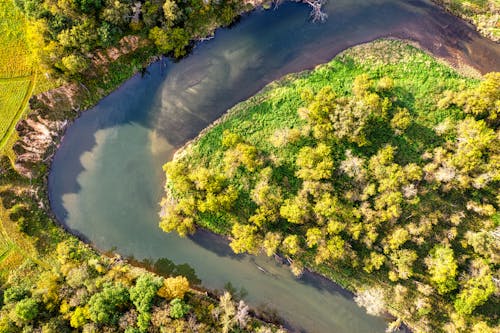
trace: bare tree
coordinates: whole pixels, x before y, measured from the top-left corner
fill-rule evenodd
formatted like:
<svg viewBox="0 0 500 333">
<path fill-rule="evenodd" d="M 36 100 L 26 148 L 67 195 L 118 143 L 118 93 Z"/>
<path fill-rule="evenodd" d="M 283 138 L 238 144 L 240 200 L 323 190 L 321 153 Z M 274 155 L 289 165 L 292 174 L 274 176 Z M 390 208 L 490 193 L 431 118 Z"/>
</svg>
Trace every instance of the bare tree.
<svg viewBox="0 0 500 333">
<path fill-rule="evenodd" d="M 324 22 L 329 17 L 326 13 L 322 11 L 322 7 L 326 4 L 328 0 L 294 0 L 292 1 L 298 2 L 302 2 L 307 4 L 312 7 L 312 12 L 311 10 L 310 16 L 313 22 Z M 276 8 L 285 1 L 283 0 L 274 0 L 274 4 L 275 8 Z"/>
<path fill-rule="evenodd" d="M 322 11 L 322 7 L 326 4 L 327 0 L 303 0 L 301 1 L 305 3 L 312 7 L 312 10 L 310 16 L 313 22 L 324 22 L 329 17 L 326 13 Z"/>
</svg>

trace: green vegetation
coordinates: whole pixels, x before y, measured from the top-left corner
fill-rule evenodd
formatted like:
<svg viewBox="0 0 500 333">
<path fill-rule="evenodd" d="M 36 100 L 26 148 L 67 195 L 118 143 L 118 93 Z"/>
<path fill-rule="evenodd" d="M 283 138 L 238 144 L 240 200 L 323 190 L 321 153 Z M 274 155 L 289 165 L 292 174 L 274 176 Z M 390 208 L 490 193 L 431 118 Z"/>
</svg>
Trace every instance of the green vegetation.
<svg viewBox="0 0 500 333">
<path fill-rule="evenodd" d="M 15 0 L 15 4 L 30 20 L 28 39 L 36 62 L 40 64 L 44 72 L 52 75 L 81 80 L 90 77 L 100 64 L 114 58 L 116 53 L 120 53 L 119 48 L 106 53 L 113 47 L 122 48 L 121 39 L 126 36 L 135 36 L 140 41 L 131 47 L 149 49 L 151 55 L 157 52 L 168 54 L 172 53 L 176 58 L 186 54 L 191 41 L 211 34 L 216 27 L 229 25 L 241 12 L 253 8 L 241 1 L 227 0 L 214 2 L 199 0 L 180 1 L 166 0 L 147 0 L 139 3 L 127 0 L 85 1 L 54 2 L 49 0 Z M 135 44 L 129 38 L 126 44 Z M 157 50 L 152 49 L 153 42 Z"/>
<path fill-rule="evenodd" d="M 473 23 L 482 34 L 496 41 L 500 41 L 500 1 L 496 0 L 433 0 L 447 8 L 454 14 Z"/>
<path fill-rule="evenodd" d="M 163 202 L 161 227 L 168 232 L 176 229 L 183 236 L 198 225 L 229 236 L 234 252 L 280 254 L 290 259 L 292 269 L 297 275 L 307 266 L 358 292 L 357 301 L 371 313 L 378 314 L 387 309 L 398 318 L 394 325 L 403 320 L 417 332 L 493 332 L 499 329 L 498 271 L 500 267 L 499 213 L 500 149 L 499 134 L 500 73 L 490 73 L 481 81 L 464 77 L 417 49 L 397 41 L 381 41 L 350 49 L 314 71 L 293 75 L 272 84 L 251 99 L 238 105 L 206 132 L 177 154 L 177 158 L 165 165 L 167 195 Z"/>
<path fill-rule="evenodd" d="M 0 152 L 14 130 L 15 125 L 22 115 L 27 106 L 28 100 L 32 92 L 35 79 L 32 68 L 26 38 L 26 21 L 22 14 L 18 11 L 10 0 L 0 0 L 0 46 L 1 44 L 0 54 Z"/>
<path fill-rule="evenodd" d="M 166 278 L 156 276 L 142 269 L 133 267 L 117 259 L 110 259 L 98 256 L 91 250 L 75 239 L 68 239 L 59 243 L 56 248 L 56 260 L 50 270 L 37 268 L 33 265 L 11 275 L 12 280 L 4 284 L 2 288 L 3 294 L 0 311 L 0 332 L 23 332 L 30 331 L 53 332 L 68 332 L 76 330 L 86 332 L 184 332 L 188 331 L 203 332 L 220 332 L 227 323 L 218 319 L 218 315 L 224 312 L 227 305 L 227 294 L 222 295 L 219 302 L 203 293 L 190 289 L 186 279 L 182 277 Z M 238 332 L 282 332 L 271 326 L 255 320 L 245 307 L 245 311 L 234 311 L 228 320 L 241 320 L 233 327 L 238 327 Z M 175 288 L 175 293 L 159 293 L 163 285 L 170 289 Z M 19 275 L 30 273 L 29 280 Z M 172 281 L 184 281 L 179 285 L 172 284 Z"/>
<path fill-rule="evenodd" d="M 30 167 L 35 176 L 30 179 L 20 176 L 12 167 L 16 155 L 11 148 L 18 137 L 13 127 L 28 109 L 28 101 L 32 95 L 60 86 L 59 90 L 45 95 L 52 105 L 45 105 L 37 99 L 31 100 L 37 115 L 49 121 L 71 119 L 77 115 L 75 111 L 92 105 L 149 62 L 158 50 L 148 38 L 150 24 L 169 32 L 170 26 L 164 25 L 163 13 L 170 7 L 162 1 L 144 2 L 141 14 L 131 17 L 134 3 L 115 1 L 108 2 L 90 1 L 79 2 L 23 1 L 0 0 L 0 102 L 0 332 L 145 332 L 150 331 L 185 332 L 190 330 L 206 332 L 222 331 L 231 321 L 233 329 L 243 332 L 280 332 L 276 327 L 256 320 L 246 307 L 231 314 L 223 322 L 217 317 L 228 308 L 226 293 L 218 300 L 192 288 L 184 276 L 161 277 L 132 266 L 119 258 L 110 258 L 100 255 L 55 224 L 49 215 L 46 190 L 47 160 L 31 163 Z M 188 31 L 181 47 L 174 45 L 183 55 L 190 39 L 206 36 L 221 24 L 227 25 L 244 8 L 240 2 L 222 1 L 212 5 L 195 0 L 183 3 L 173 28 Z M 145 23 L 148 17 L 154 17 L 150 23 Z"/>
</svg>

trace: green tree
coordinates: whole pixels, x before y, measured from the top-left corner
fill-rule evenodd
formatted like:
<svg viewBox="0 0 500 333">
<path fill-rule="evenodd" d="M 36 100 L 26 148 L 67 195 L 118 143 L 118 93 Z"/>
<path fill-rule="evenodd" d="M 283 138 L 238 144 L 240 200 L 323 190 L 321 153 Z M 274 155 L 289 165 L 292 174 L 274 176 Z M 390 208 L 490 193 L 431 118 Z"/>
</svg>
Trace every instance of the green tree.
<svg viewBox="0 0 500 333">
<path fill-rule="evenodd" d="M 480 260 L 478 260 L 472 264 L 472 271 L 477 273 L 473 276 L 469 276 L 465 282 L 455 301 L 454 305 L 457 312 L 463 315 L 469 315 L 473 312 L 475 308 L 485 303 L 490 296 L 495 292 L 495 284 L 494 284 L 490 269 L 486 263 Z"/>
<path fill-rule="evenodd" d="M 288 254 L 292 255 L 296 255 L 301 249 L 300 240 L 298 236 L 299 235 L 288 235 L 283 239 L 282 244 L 284 249 Z"/>
<path fill-rule="evenodd" d="M 165 0 L 165 1 L 162 7 L 164 16 L 166 23 L 167 26 L 172 26 L 175 22 L 179 14 L 179 9 L 175 1 L 173 0 Z"/>
<path fill-rule="evenodd" d="M 496 127 L 500 122 L 499 115 L 500 117 L 500 72 L 493 72 L 485 75 L 483 80 L 477 87 L 457 94 L 454 101 L 457 105 L 463 107 L 464 111 L 471 114 L 480 119 L 485 119 L 490 123 Z"/>
<path fill-rule="evenodd" d="M 39 312 L 39 308 L 38 304 L 35 299 L 30 298 L 26 298 L 21 300 L 16 304 L 15 309 L 15 315 L 20 319 L 25 322 L 30 322 L 32 321 L 38 316 Z"/>
<path fill-rule="evenodd" d="M 137 280 L 135 285 L 130 290 L 130 299 L 135 306 L 139 313 L 138 320 L 138 326 L 141 332 L 146 332 L 149 326 L 150 318 L 150 312 L 152 305 L 153 300 L 159 290 L 163 284 L 163 278 L 154 276 L 148 273 L 143 273 Z"/>
<path fill-rule="evenodd" d="M 394 130 L 397 135 L 401 135 L 409 126 L 411 123 L 411 115 L 409 111 L 405 108 L 402 108 L 397 111 L 394 115 L 390 122 L 391 126 Z"/>
<path fill-rule="evenodd" d="M 67 56 L 62 58 L 62 63 L 66 72 L 71 75 L 75 75 L 83 73 L 88 68 L 90 63 L 88 59 L 83 56 L 75 54 L 71 54 Z"/>
<path fill-rule="evenodd" d="M 178 298 L 174 298 L 170 303 L 170 316 L 171 318 L 178 319 L 183 317 L 188 313 L 189 313 L 191 307 L 185 303 L 184 302 L 184 301 Z"/>
<path fill-rule="evenodd" d="M 27 298 L 30 294 L 29 290 L 24 286 L 22 285 L 17 284 L 12 286 L 4 290 L 3 295 L 3 303 L 9 303 L 19 301 L 25 298 Z"/>
<path fill-rule="evenodd" d="M 107 0 L 105 8 L 101 11 L 101 18 L 106 21 L 114 25 L 114 26 L 123 27 L 127 26 L 129 24 L 131 15 L 131 7 L 129 4 L 122 2 L 118 0 Z"/>
<path fill-rule="evenodd" d="M 115 324 L 120 316 L 120 310 L 129 302 L 129 294 L 127 288 L 120 284 L 113 284 L 107 283 L 101 291 L 93 295 L 88 302 L 90 319 L 94 322 L 100 324 Z"/>
<path fill-rule="evenodd" d="M 315 147 L 305 147 L 300 150 L 297 157 L 296 164 L 299 169 L 296 173 L 296 176 L 304 180 L 311 180 L 316 181 L 330 179 L 334 170 L 334 163 L 331 154 L 331 149 L 325 143 L 320 143 Z"/>
<path fill-rule="evenodd" d="M 403 279 L 407 279 L 413 276 L 413 266 L 414 262 L 418 259 L 418 254 L 413 250 L 405 249 L 401 249 L 393 252 L 390 256 L 391 262 L 395 265 L 396 271 L 397 276 L 393 274 L 390 275 L 391 280 Z"/>
<path fill-rule="evenodd" d="M 371 251 L 369 257 L 365 258 L 364 262 L 364 266 L 363 269 L 368 273 L 370 273 L 381 268 L 385 261 L 386 257 L 382 254 L 378 253 L 374 251 Z"/>
<path fill-rule="evenodd" d="M 288 221 L 288 222 L 296 224 L 304 224 L 308 220 L 310 216 L 309 217 L 310 204 L 306 196 L 298 195 L 292 198 L 284 200 L 283 204 L 280 208 L 280 215 Z"/>
<path fill-rule="evenodd" d="M 444 294 L 456 289 L 457 285 L 455 278 L 457 274 L 457 270 L 458 266 L 455 260 L 453 251 L 450 247 L 446 247 L 441 245 L 436 245 L 430 252 L 429 256 L 426 261 L 430 275 L 430 279 L 435 285 L 440 294 Z"/>
<path fill-rule="evenodd" d="M 232 228 L 232 232 L 233 238 L 230 244 L 230 248 L 231 247 L 235 253 L 241 253 L 246 252 L 254 254 L 257 254 L 260 248 L 261 239 L 258 235 L 257 231 L 257 227 L 253 225 L 246 225 L 235 223 Z"/>
<path fill-rule="evenodd" d="M 246 143 L 237 143 L 235 147 L 230 149 L 225 152 L 224 157 L 224 169 L 227 175 L 233 175 L 237 168 L 241 166 L 245 168 L 250 172 L 256 171 L 258 167 L 262 166 L 262 161 L 260 157 L 257 149 L 253 146 Z"/>
<path fill-rule="evenodd" d="M 73 312 L 71 315 L 70 319 L 70 323 L 71 327 L 75 328 L 79 328 L 86 324 L 89 317 L 89 313 L 87 308 L 83 307 L 77 307 Z"/>
<path fill-rule="evenodd" d="M 264 250 L 267 256 L 271 256 L 276 253 L 277 250 L 282 240 L 282 236 L 280 233 L 276 232 L 267 232 L 264 238 L 263 245 Z"/>
</svg>

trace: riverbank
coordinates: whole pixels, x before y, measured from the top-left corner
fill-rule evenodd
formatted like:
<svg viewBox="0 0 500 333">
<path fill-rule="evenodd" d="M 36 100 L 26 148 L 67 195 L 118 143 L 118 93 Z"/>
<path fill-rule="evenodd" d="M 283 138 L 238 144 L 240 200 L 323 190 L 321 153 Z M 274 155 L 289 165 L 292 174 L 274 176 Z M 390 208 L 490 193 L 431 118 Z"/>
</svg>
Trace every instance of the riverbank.
<svg viewBox="0 0 500 333">
<path fill-rule="evenodd" d="M 408 234 L 404 240 L 393 240 L 392 230 L 379 229 L 372 235 L 362 227 L 353 222 L 344 224 L 349 214 L 365 214 L 365 211 L 341 212 L 350 204 L 343 202 L 344 195 L 357 196 L 355 187 L 345 194 L 338 194 L 336 213 L 341 222 L 316 211 L 321 203 L 311 204 L 306 201 L 325 197 L 314 192 L 350 188 L 337 171 L 334 177 L 340 180 L 330 182 L 329 178 L 296 179 L 328 172 L 308 170 L 316 167 L 316 161 L 298 166 L 302 152 L 307 146 L 328 129 L 327 124 L 320 133 L 304 122 L 305 113 L 299 95 L 305 96 L 311 107 L 331 97 L 325 96 L 315 101 L 307 89 L 312 89 L 316 94 L 327 83 L 338 93 L 345 94 L 358 74 L 367 73 L 374 81 L 384 75 L 393 79 L 398 92 L 389 100 L 412 113 L 411 129 L 403 138 L 390 139 L 391 144 L 398 148 L 394 159 L 406 167 L 424 163 L 419 156 L 426 149 L 432 150 L 439 142 L 431 129 L 448 117 L 461 117 L 458 109 L 445 110 L 435 104 L 447 90 L 466 89 L 477 85 L 477 81 L 464 78 L 421 52 L 396 41 L 383 41 L 353 48 L 340 55 L 331 62 L 312 71 L 289 76 L 268 86 L 257 95 L 235 107 L 177 153 L 174 161 L 167 164 L 167 196 L 163 202 L 161 227 L 166 231 L 176 230 L 183 235 L 193 229 L 195 224 L 231 237 L 233 251 L 256 253 L 264 251 L 271 255 L 277 250 L 292 259 L 292 269 L 299 274 L 305 266 L 318 271 L 358 294 L 358 300 L 362 305 L 364 296 L 384 307 L 419 333 L 467 324 L 470 330 L 488 329 L 484 322 L 494 323 L 496 316 L 487 309 L 493 309 L 498 300 L 492 295 L 487 306 L 472 315 L 461 313 L 460 317 L 464 322 L 457 321 L 453 306 L 454 296 L 436 294 L 429 291 L 437 287 L 426 278 L 425 264 L 414 263 L 417 258 L 425 258 L 434 241 L 414 239 L 411 223 L 414 212 L 405 217 L 403 232 Z M 366 139 L 366 146 L 352 147 L 360 154 L 373 154 L 369 142 L 380 144 L 391 134 L 379 134 L 374 129 Z M 341 156 L 346 143 L 338 141 L 332 148 L 333 156 Z M 465 249 L 456 252 L 461 267 L 466 267 L 466 259 L 461 259 Z M 445 201 L 441 200 L 441 214 L 453 214 L 454 210 L 448 211 Z M 409 203 L 410 207 L 426 207 L 428 203 L 423 198 L 421 203 Z M 405 263 L 397 260 L 404 254 L 414 258 Z M 325 225 L 341 232 L 324 231 Z M 385 239 L 372 244 L 380 233 Z M 293 197 L 308 190 L 306 197 Z M 374 313 L 373 304 L 364 303 Z M 372 251 L 366 260 L 366 247 Z M 297 116 L 296 109 L 301 110 L 302 119 Z M 402 134 L 407 128 L 395 128 Z M 306 183 L 310 186 L 307 190 L 300 187 Z M 342 168 L 335 159 L 335 169 Z M 325 162 L 317 161 L 318 169 Z M 392 219 L 384 223 L 397 223 Z M 366 86 L 370 83 L 357 83 Z"/>
<path fill-rule="evenodd" d="M 1 156 L 0 177 L 0 190 L 2 201 L 0 205 L 0 288 L 7 294 L 14 290 L 23 290 L 21 295 L 8 300 L 6 295 L 1 303 L 0 332 L 16 332 L 27 326 L 60 332 L 68 328 L 101 329 L 116 326 L 117 322 L 96 322 L 84 301 L 94 294 L 98 294 L 101 284 L 93 280 L 96 268 L 102 279 L 114 285 L 124 282 L 115 275 L 116 271 L 129 271 L 125 289 L 133 288 L 138 278 L 149 276 L 147 272 L 133 267 L 114 255 L 108 258 L 77 239 L 64 226 L 58 225 L 50 209 L 47 191 L 47 176 L 51 159 L 66 129 L 85 109 L 89 108 L 120 85 L 124 81 L 153 62 L 159 60 L 154 49 L 138 36 L 127 36 L 115 47 L 100 51 L 96 56 L 101 62 L 95 65 L 99 74 L 89 81 L 68 84 L 33 97 L 30 102 L 31 112 L 16 127 L 20 138 L 14 145 L 14 157 L 9 147 L 6 155 Z M 210 309 L 218 311 L 218 295 L 212 294 L 208 297 L 198 292 L 199 288 L 194 288 L 184 296 L 180 296 L 192 309 L 178 318 L 168 319 L 168 304 L 160 298 L 154 297 L 149 300 L 156 306 L 154 311 L 167 313 L 167 318 L 160 321 L 154 318 L 151 324 L 158 328 L 175 327 L 179 329 L 187 326 L 183 316 L 196 312 L 197 319 L 191 318 L 193 322 L 200 320 L 199 327 L 216 327 L 220 325 L 239 326 L 246 330 L 254 331 L 259 327 L 267 327 L 272 331 L 279 331 L 278 327 L 257 320 L 253 311 L 240 305 L 235 314 L 246 310 L 240 323 L 229 313 L 225 323 L 211 317 Z M 84 283 L 90 288 L 79 304 L 65 305 L 72 292 L 78 290 L 77 286 L 66 282 L 69 267 L 76 264 L 81 266 L 83 274 L 92 274 L 92 280 L 81 276 L 77 284 Z M 70 263 L 62 259 L 59 249 L 68 245 L 79 256 Z M 51 296 L 44 298 L 37 288 L 44 283 L 43 279 L 49 279 Z M 16 310 L 21 301 L 29 305 L 34 314 L 26 317 Z M 134 304 L 120 304 L 121 315 L 127 317 L 126 308 L 134 312 Z M 128 323 L 129 329 L 136 329 L 137 313 L 132 313 Z M 199 311 L 204 307 L 208 312 L 204 315 Z M 226 306 L 231 307 L 233 303 L 226 299 Z M 11 167 L 15 157 L 16 171 Z M 66 294 L 58 295 L 64 289 Z M 141 331 L 147 321 L 142 323 Z M 93 262 L 89 267 L 86 262 Z"/>
<path fill-rule="evenodd" d="M 62 122 L 52 128 L 49 127 L 52 125 L 47 125 L 43 123 L 43 119 L 41 122 L 42 126 L 36 123 L 38 119 L 36 113 L 33 119 L 34 123 L 30 123 L 38 129 L 34 134 L 33 137 L 40 137 L 41 134 L 45 138 L 47 142 L 53 142 L 53 134 L 49 132 L 54 132 L 58 131 L 58 126 L 60 125 L 65 127 L 69 124 Z M 40 186 L 45 188 L 46 184 L 39 184 L 35 178 L 33 178 L 31 183 L 26 179 L 18 183 L 26 187 L 23 189 L 30 192 L 36 199 L 35 205 L 37 204 L 44 207 L 44 209 L 48 209 L 48 202 L 38 198 L 45 198 L 46 196 L 45 192 L 43 193 L 37 193 L 36 189 L 34 192 L 34 187 Z M 41 163 L 36 162 L 31 166 L 27 163 L 27 169 L 33 168 L 33 172 L 32 177 L 36 177 L 46 172 L 48 168 Z M 71 117 L 75 117 L 83 108 L 77 103 L 71 102 L 71 99 L 69 99 L 66 110 L 71 110 Z M 56 147 L 52 146 L 48 146 L 47 150 L 51 153 L 49 155 L 45 155 L 46 152 L 43 152 L 43 149 L 40 149 L 43 153 L 40 155 L 43 162 L 46 163 L 50 160 L 49 156 L 52 154 Z M 60 98 L 65 99 L 64 97 L 67 91 L 62 90 L 60 95 L 48 96 L 47 99 L 55 98 L 54 99 Z M 122 63 L 118 63 L 117 67 L 127 64 L 134 59 L 133 57 L 128 59 L 124 58 Z M 30 145 L 28 140 L 26 150 L 33 148 L 38 150 L 38 148 Z M 120 80 L 122 80 L 130 75 L 131 72 L 126 72 Z M 43 226 L 49 221 L 42 220 L 39 226 Z M 8 167 L 2 169 L 7 173 L 10 172 Z M 85 92 L 85 88 L 75 87 L 75 89 L 81 89 Z M 19 151 L 22 153 L 20 155 L 24 154 L 28 151 Z M 37 213 L 37 210 L 33 208 L 33 213 Z M 135 69 L 140 68 L 139 64 Z M 16 191 L 23 191 L 18 188 Z M 46 136 L 47 130 L 48 128 L 48 136 Z M 49 237 L 46 235 L 41 238 Z M 11 224 L 15 226 L 14 222 Z M 29 157 L 26 154 L 25 157 Z M 18 198 L 17 200 L 22 200 Z M 28 124 L 30 127 L 32 126 Z"/>
<path fill-rule="evenodd" d="M 480 1 L 448 0 L 431 0 L 458 17 L 462 18 L 470 23 L 484 36 L 496 42 L 500 42 L 500 4 L 494 0 Z"/>
</svg>

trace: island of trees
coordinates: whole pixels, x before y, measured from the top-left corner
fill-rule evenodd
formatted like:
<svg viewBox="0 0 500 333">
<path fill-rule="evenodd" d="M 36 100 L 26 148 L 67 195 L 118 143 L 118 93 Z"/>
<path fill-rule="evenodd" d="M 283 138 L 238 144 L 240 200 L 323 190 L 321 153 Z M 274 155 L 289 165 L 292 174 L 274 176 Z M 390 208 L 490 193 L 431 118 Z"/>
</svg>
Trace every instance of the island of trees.
<svg viewBox="0 0 500 333">
<path fill-rule="evenodd" d="M 356 300 L 374 315 L 388 311 L 396 316 L 395 327 L 404 321 L 416 332 L 496 332 L 499 328 L 500 216 L 498 212 L 500 171 L 500 73 L 489 73 L 480 80 L 464 77 L 415 48 L 396 41 L 383 41 L 351 50 L 311 72 L 293 75 L 266 88 L 260 94 L 237 106 L 210 129 L 178 153 L 176 158 L 164 166 L 167 178 L 166 196 L 163 200 L 160 226 L 167 232 L 175 230 L 182 236 L 193 232 L 197 225 L 230 236 L 233 251 L 283 256 L 290 262 L 292 271 L 299 276 L 304 269 L 313 269 L 358 292 Z"/>
</svg>

